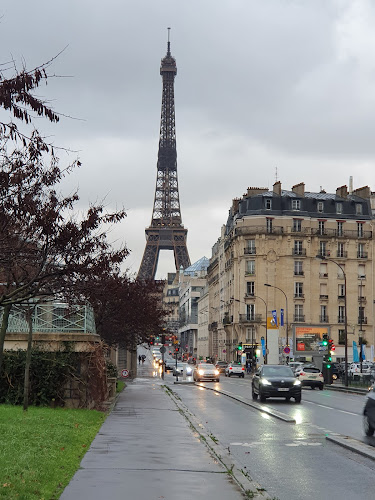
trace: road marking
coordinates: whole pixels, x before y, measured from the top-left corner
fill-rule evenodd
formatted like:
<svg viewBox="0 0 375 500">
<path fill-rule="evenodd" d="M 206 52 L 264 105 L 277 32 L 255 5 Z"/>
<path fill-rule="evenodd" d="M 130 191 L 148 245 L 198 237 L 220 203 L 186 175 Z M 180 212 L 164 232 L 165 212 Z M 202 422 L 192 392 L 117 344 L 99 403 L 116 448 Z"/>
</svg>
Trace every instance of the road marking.
<svg viewBox="0 0 375 500">
<path fill-rule="evenodd" d="M 313 404 L 321 407 L 324 408 L 344 413 L 351 415 L 358 416 L 359 414 L 335 408 L 324 405 L 310 401 L 306 401 L 305 399 L 305 403 Z"/>
<path fill-rule="evenodd" d="M 299 442 L 287 443 L 284 445 L 290 447 L 307 446 L 321 446 L 322 444 L 323 443 L 309 442 L 305 442 L 297 441 Z"/>
<path fill-rule="evenodd" d="M 260 446 L 264 443 L 260 442 L 246 443 L 237 442 L 233 442 L 235 443 L 230 443 L 230 446 L 234 446 L 251 447 Z"/>
</svg>

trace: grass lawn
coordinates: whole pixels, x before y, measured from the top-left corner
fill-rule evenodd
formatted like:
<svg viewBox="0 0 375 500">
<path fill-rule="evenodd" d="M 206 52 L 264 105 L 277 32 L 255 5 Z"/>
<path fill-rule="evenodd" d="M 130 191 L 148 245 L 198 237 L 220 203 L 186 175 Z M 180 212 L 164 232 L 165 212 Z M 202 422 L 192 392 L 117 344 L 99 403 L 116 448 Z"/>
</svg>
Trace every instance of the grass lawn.
<svg viewBox="0 0 375 500">
<path fill-rule="evenodd" d="M 77 410 L 57 408 L 30 407 L 28 411 L 24 413 L 21 406 L 0 405 L 0 499 L 16 500 L 47 500 L 58 499 L 64 489 L 78 468 L 83 457 L 106 417 L 106 414 L 92 410 Z"/>
</svg>

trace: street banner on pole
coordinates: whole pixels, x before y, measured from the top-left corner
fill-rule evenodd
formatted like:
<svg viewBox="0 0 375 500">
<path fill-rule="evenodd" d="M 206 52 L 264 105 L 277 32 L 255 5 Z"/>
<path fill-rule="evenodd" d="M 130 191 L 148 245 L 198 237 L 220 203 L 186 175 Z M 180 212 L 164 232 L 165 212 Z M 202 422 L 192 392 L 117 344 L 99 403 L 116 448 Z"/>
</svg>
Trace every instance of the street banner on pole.
<svg viewBox="0 0 375 500">
<path fill-rule="evenodd" d="M 284 326 L 284 309 L 280 309 L 280 325 L 283 326 Z"/>
<path fill-rule="evenodd" d="M 272 310 L 272 314 L 275 327 L 276 325 L 277 327 L 277 312 L 276 310 Z"/>
<path fill-rule="evenodd" d="M 357 344 L 354 340 L 353 343 L 353 361 L 354 363 L 358 363 L 359 361 L 359 357 L 358 353 Z"/>
</svg>

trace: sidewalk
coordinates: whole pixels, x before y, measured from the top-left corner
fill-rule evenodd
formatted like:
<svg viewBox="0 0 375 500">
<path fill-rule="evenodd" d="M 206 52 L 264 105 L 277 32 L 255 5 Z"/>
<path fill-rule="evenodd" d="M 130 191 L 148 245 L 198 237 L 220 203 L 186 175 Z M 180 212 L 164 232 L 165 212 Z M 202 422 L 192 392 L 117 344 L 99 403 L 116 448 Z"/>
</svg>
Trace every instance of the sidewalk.
<svg viewBox="0 0 375 500">
<path fill-rule="evenodd" d="M 200 497 L 210 500 L 237 500 L 245 498 L 238 486 L 232 482 L 230 476 L 221 464 L 211 456 L 205 445 L 194 434 L 188 423 L 164 389 L 161 380 L 149 378 L 137 378 L 122 391 L 113 410 L 106 420 L 82 461 L 81 466 L 61 496 L 60 500 L 132 500 L 136 499 L 145 500 L 183 500 Z"/>
</svg>

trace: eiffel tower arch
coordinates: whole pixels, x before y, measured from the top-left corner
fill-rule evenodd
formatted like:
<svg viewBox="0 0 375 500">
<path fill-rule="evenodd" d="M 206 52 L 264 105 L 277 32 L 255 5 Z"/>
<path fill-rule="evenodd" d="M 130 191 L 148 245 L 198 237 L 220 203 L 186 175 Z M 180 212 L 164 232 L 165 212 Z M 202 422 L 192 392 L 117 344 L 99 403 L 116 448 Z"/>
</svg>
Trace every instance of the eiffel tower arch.
<svg viewBox="0 0 375 500">
<path fill-rule="evenodd" d="M 177 72 L 176 61 L 171 55 L 168 28 L 168 37 L 167 54 L 161 61 L 160 73 L 163 81 L 161 115 L 156 185 L 152 218 L 150 226 L 145 230 L 146 238 L 146 246 L 138 274 L 138 279 L 155 279 L 160 250 L 173 250 L 176 270 L 189 267 L 190 263 L 186 242 L 187 236 L 187 231 L 182 224 L 179 196 L 177 170 L 176 132 L 175 126 L 174 81 Z"/>
</svg>

